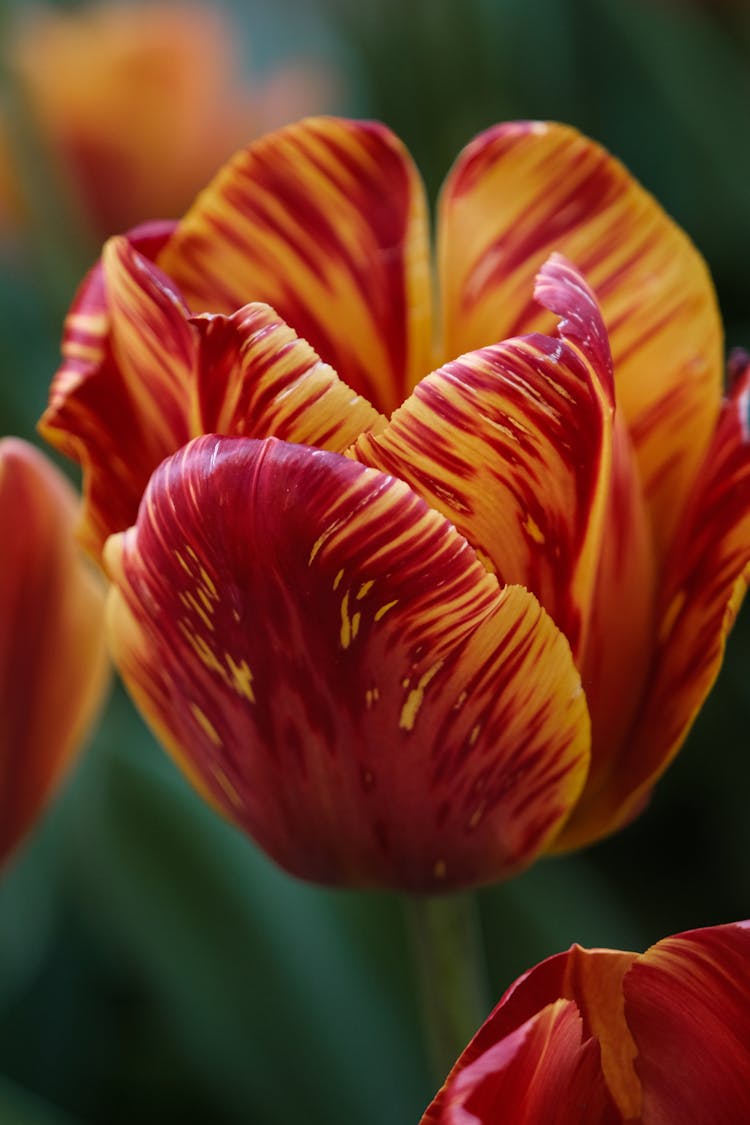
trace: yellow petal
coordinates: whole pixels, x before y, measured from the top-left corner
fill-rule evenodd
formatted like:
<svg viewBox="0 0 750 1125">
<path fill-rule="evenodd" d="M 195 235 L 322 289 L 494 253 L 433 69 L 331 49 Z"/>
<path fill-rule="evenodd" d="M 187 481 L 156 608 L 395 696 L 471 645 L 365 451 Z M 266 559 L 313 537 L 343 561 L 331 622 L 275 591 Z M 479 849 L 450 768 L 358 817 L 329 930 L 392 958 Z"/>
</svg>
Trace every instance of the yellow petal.
<svg viewBox="0 0 750 1125">
<path fill-rule="evenodd" d="M 382 125 L 317 117 L 266 136 L 235 157 L 199 197 L 158 259 L 160 267 L 177 283 L 193 311 L 230 313 L 250 302 L 266 302 L 335 369 L 342 380 L 384 412 L 390 412 L 431 365 L 430 283 L 425 198 L 418 174 L 401 143 Z"/>
<path fill-rule="evenodd" d="M 199 336 L 193 424 L 193 434 L 213 433 L 262 438 L 273 435 L 287 441 L 342 452 L 360 433 L 385 426 L 385 420 L 368 402 L 343 383 L 329 365 L 323 363 L 306 341 L 300 339 L 275 311 L 264 304 L 251 304 L 228 317 L 206 314 L 193 318 L 192 324 Z"/>
<path fill-rule="evenodd" d="M 569 127 L 555 124 L 525 122 L 497 126 L 480 135 L 460 156 L 443 189 L 439 218 L 439 264 L 444 320 L 444 354 L 451 356 L 548 325 L 529 298 L 535 273 L 552 250 L 562 252 L 586 276 L 602 308 L 614 360 L 617 397 L 631 432 L 658 543 L 668 543 L 709 441 L 720 405 L 723 338 L 713 288 L 703 260 L 686 237 L 614 157 Z"/>
<path fill-rule="evenodd" d="M 511 340 L 463 356 L 425 378 L 381 434 L 362 436 L 350 452 L 357 460 L 404 479 L 433 507 L 445 514 L 469 541 L 501 583 L 521 583 L 533 592 L 567 637 L 576 657 L 585 651 L 590 603 L 595 585 L 610 474 L 613 406 L 610 355 L 596 304 L 582 277 L 565 261 L 554 255 L 539 274 L 536 297 L 563 318 L 554 336 L 537 335 Z"/>
</svg>

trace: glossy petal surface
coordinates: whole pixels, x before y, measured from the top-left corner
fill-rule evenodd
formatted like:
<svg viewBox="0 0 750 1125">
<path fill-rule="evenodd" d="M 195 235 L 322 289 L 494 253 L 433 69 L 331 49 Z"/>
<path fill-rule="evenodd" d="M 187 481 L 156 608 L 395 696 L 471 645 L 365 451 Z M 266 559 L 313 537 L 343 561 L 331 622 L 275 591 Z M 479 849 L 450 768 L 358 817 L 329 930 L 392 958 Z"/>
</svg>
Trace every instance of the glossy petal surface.
<svg viewBox="0 0 750 1125">
<path fill-rule="evenodd" d="M 204 793 L 286 868 L 299 875 L 329 882 L 380 883 L 425 890 L 491 880 L 529 863 L 555 830 L 580 791 L 588 758 L 588 716 L 567 643 L 530 593 L 519 587 L 500 589 L 460 534 L 400 481 L 331 453 L 278 442 L 208 437 L 193 443 L 161 467 L 146 492 L 137 527 L 108 546 L 107 562 L 115 584 L 110 619 L 116 659 L 138 704 Z"/>
<path fill-rule="evenodd" d="M 560 1000 L 549 1005 L 454 1075 L 424 1116 L 422 1125 L 494 1125 L 501 1122 L 525 1125 L 620 1125 L 622 1120 L 613 1106 L 601 1074 L 597 1044 L 592 1039 L 584 1040 L 582 1022 L 574 1003 Z"/>
<path fill-rule="evenodd" d="M 585 275 L 601 304 L 614 358 L 618 398 L 633 438 L 653 525 L 661 543 L 667 543 L 710 438 L 719 408 L 722 364 L 720 323 L 711 281 L 701 257 L 683 233 L 618 162 L 597 145 L 566 126 L 525 121 L 496 126 L 480 136 L 462 152 L 444 187 L 439 214 L 439 264 L 444 320 L 444 354 L 450 356 L 491 344 L 500 339 L 548 326 L 529 299 L 535 274 L 551 251 L 563 253 Z"/>
<path fill-rule="evenodd" d="M 577 1125 L 739 1125 L 750 1118 L 750 922 L 689 932 L 662 940 L 642 955 L 611 950 L 585 950 L 576 946 L 537 965 L 513 984 L 461 1055 L 423 1119 L 422 1125 L 495 1125 L 499 1122 Z"/>
<path fill-rule="evenodd" d="M 36 449 L 14 438 L 0 440 L 0 525 L 3 549 L 0 577 L 0 714 L 0 858 L 5 858 L 32 824 L 64 773 L 94 717 L 108 679 L 108 663 L 105 655 L 102 584 L 73 544 L 76 496 L 61 474 Z"/>
<path fill-rule="evenodd" d="M 266 136 L 234 158 L 198 199 L 159 258 L 159 265 L 176 282 L 193 311 L 230 313 L 254 300 L 268 304 L 334 368 L 341 379 L 385 413 L 395 408 L 431 365 L 430 286 L 425 191 L 404 146 L 382 125 L 318 117 Z"/>
</svg>

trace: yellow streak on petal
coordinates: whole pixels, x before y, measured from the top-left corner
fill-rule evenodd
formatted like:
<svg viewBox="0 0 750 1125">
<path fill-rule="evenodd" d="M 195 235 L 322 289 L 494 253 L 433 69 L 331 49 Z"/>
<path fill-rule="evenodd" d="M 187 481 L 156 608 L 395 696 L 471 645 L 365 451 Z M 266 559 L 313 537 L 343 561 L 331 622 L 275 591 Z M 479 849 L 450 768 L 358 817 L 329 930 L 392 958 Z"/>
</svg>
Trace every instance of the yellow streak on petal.
<svg viewBox="0 0 750 1125">
<path fill-rule="evenodd" d="M 192 577 L 192 571 L 189 565 L 186 561 L 181 554 L 179 550 L 175 549 L 173 553 L 175 558 L 180 566 L 185 572 L 187 574 Z"/>
<path fill-rule="evenodd" d="M 201 619 L 208 629 L 214 631 L 214 625 L 211 619 L 194 595 L 188 591 L 182 591 L 179 595 L 179 600 L 185 605 L 193 610 Z"/>
<path fill-rule="evenodd" d="M 535 543 L 542 545 L 545 541 L 545 537 L 543 533 L 529 513 L 525 519 L 523 526 Z"/>
<path fill-rule="evenodd" d="M 336 591 L 340 584 L 344 574 L 344 570 L 342 567 L 337 573 L 334 579 L 333 586 L 333 590 Z"/>
<path fill-rule="evenodd" d="M 314 543 L 308 558 L 308 566 L 311 566 L 327 538 L 327 534 L 325 531 Z"/>
<path fill-rule="evenodd" d="M 215 778 L 230 801 L 235 808 L 241 808 L 243 803 L 239 794 L 221 767 L 215 765 L 212 772 Z"/>
<path fill-rule="evenodd" d="M 226 680 L 227 672 L 203 637 L 192 632 L 188 624 L 184 622 L 180 622 L 178 627 L 204 666 L 210 671 L 216 672 Z"/>
<path fill-rule="evenodd" d="M 435 878 L 440 879 L 445 878 L 447 871 L 447 866 L 445 860 L 439 859 L 434 863 L 433 872 Z"/>
<path fill-rule="evenodd" d="M 208 573 L 202 566 L 200 569 L 200 578 L 209 596 L 215 601 L 219 601 L 218 589 Z"/>
<path fill-rule="evenodd" d="M 409 731 L 413 729 L 424 698 L 425 690 L 445 662 L 440 660 L 424 673 L 419 680 L 416 687 L 411 690 L 402 708 L 399 724 L 399 728 Z"/>
<path fill-rule="evenodd" d="M 341 602 L 341 619 L 340 642 L 343 649 L 347 649 L 351 643 L 356 637 L 359 627 L 361 616 L 359 612 L 355 613 L 351 619 L 349 616 L 349 600 L 350 592 L 348 589 Z"/>
<path fill-rule="evenodd" d="M 237 693 L 247 699 L 252 703 L 255 703 L 255 697 L 252 687 L 253 675 L 251 670 L 247 663 L 243 658 L 238 665 L 227 651 L 225 658 L 227 666 L 231 675 L 231 685 Z"/>
<path fill-rule="evenodd" d="M 660 624 L 658 638 L 660 643 L 664 643 L 670 635 L 677 619 L 679 616 L 686 602 L 686 593 L 684 589 L 678 591 L 673 598 Z"/>
<path fill-rule="evenodd" d="M 200 599 L 208 614 L 213 612 L 213 601 L 216 599 L 212 599 L 203 587 L 198 587 L 197 592 Z"/>
<path fill-rule="evenodd" d="M 387 612 L 398 604 L 398 598 L 380 607 L 374 614 L 374 621 L 379 622 L 384 617 Z"/>
<path fill-rule="evenodd" d="M 205 714 L 197 704 L 190 702 L 190 708 L 192 713 L 198 724 L 214 745 L 218 747 L 222 744 L 222 740 L 216 729 Z"/>
<path fill-rule="evenodd" d="M 361 585 L 359 591 L 357 592 L 356 599 L 359 600 L 363 599 L 372 588 L 375 582 L 371 580 L 366 582 Z"/>
<path fill-rule="evenodd" d="M 469 830 L 475 830 L 478 826 L 483 816 L 486 809 L 486 804 L 483 800 L 473 812 L 468 822 L 467 826 Z"/>
</svg>

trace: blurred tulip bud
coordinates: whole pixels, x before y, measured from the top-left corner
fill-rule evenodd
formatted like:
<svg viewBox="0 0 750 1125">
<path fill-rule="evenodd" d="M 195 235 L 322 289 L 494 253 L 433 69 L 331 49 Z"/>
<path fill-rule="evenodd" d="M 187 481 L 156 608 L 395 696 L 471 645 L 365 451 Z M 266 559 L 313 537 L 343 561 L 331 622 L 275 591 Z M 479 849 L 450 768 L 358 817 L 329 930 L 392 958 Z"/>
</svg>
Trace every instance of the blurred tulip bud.
<svg viewBox="0 0 750 1125">
<path fill-rule="evenodd" d="M 17 438 L 0 439 L 0 539 L 2 543 L 0 579 L 0 859 L 5 859 L 29 828 L 57 785 L 91 726 L 108 683 L 108 664 L 104 640 L 103 583 L 73 541 L 78 497 L 62 475 L 39 451 Z"/>
<path fill-rule="evenodd" d="M 308 60 L 293 61 L 250 84 L 243 77 L 236 32 L 221 11 L 207 4 L 170 2 L 150 4 L 125 2 L 78 8 L 70 12 L 35 6 L 8 36 L 6 51 L 26 122 L 69 200 L 98 239 L 150 216 L 178 216 L 230 152 L 258 134 L 308 112 L 328 108 L 336 93 L 330 69 L 317 68 Z M 5 210 L 19 206 L 24 182 L 13 185 L 9 169 Z"/>
</svg>

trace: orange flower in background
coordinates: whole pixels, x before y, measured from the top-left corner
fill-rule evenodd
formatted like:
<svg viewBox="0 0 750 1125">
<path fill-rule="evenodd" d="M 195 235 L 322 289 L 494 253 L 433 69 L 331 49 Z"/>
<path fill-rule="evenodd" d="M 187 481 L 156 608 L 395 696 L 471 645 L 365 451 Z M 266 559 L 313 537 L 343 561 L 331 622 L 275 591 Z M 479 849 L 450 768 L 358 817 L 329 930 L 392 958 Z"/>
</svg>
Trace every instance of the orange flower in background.
<svg viewBox="0 0 750 1125">
<path fill-rule="evenodd" d="M 60 781 L 92 723 L 108 682 L 108 663 L 105 652 L 103 582 L 75 545 L 73 533 L 78 498 L 63 476 L 39 451 L 17 438 L 0 439 L 0 533 L 4 550 L 0 567 L 0 707 L 0 859 L 5 859 L 25 834 Z"/>
<path fill-rule="evenodd" d="M 616 160 L 570 128 L 536 122 L 501 125 L 480 136 L 461 154 L 442 192 L 437 233 L 439 308 L 434 314 L 426 206 L 419 175 L 397 138 L 378 124 L 314 118 L 269 136 L 236 155 L 178 224 L 153 224 L 110 241 L 74 301 L 42 431 L 84 467 L 83 540 L 98 558 L 109 535 L 136 526 L 107 545 L 113 643 L 118 664 L 139 706 L 199 789 L 287 869 L 311 879 L 435 890 L 507 877 L 546 850 L 587 844 L 632 819 L 678 749 L 716 676 L 750 563 L 750 464 L 746 421 L 749 371 L 738 359 L 729 398 L 723 402 L 721 327 L 708 271 L 692 244 Z"/>
<path fill-rule="evenodd" d="M 38 6 L 16 25 L 6 42 L 6 54 L 29 122 L 68 195 L 98 238 L 123 230 L 144 218 L 176 216 L 182 213 L 215 170 L 238 147 L 256 135 L 330 103 L 335 85 L 328 73 L 305 61 L 291 62 L 250 84 L 243 78 L 236 34 L 218 8 L 189 2 L 97 4 L 67 12 Z M 23 204 L 23 181 L 19 182 L 5 204 L 8 210 Z"/>
<path fill-rule="evenodd" d="M 737 1125 L 750 1119 L 750 922 L 745 922 L 684 933 L 661 941 L 641 955 L 601 949 L 585 950 L 577 946 L 538 965 L 513 984 L 458 1060 L 439 1094 L 423 1116 L 422 1125 L 598 1125 Z"/>
</svg>

